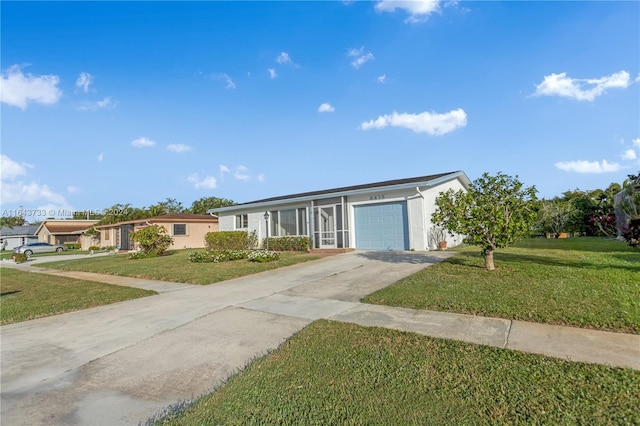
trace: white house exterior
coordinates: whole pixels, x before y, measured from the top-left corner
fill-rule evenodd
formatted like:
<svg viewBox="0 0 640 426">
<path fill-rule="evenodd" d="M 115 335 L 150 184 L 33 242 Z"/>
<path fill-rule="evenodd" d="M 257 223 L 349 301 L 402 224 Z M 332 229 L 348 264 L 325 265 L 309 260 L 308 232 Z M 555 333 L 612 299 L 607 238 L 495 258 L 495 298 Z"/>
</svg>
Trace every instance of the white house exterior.
<svg viewBox="0 0 640 426">
<path fill-rule="evenodd" d="M 219 231 L 245 230 L 249 232 L 256 231 L 261 241 L 266 237 L 278 237 L 291 235 L 310 236 L 313 249 L 405 250 L 423 251 L 437 248 L 430 239 L 431 215 L 435 210 L 435 199 L 442 192 L 449 190 L 466 190 L 471 182 L 462 171 L 413 178 L 394 180 L 276 197 L 210 210 L 208 211 L 219 216 Z M 462 242 L 462 236 L 447 236 L 447 241 L 452 247 Z"/>
</svg>

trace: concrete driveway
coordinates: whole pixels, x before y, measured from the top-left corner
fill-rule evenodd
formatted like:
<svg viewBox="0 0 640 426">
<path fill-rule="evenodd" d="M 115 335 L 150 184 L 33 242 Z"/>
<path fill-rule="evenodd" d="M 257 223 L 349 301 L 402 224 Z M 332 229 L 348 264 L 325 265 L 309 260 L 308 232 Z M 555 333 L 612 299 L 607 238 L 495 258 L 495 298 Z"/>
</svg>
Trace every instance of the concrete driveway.
<svg viewBox="0 0 640 426">
<path fill-rule="evenodd" d="M 1 327 L 1 420 L 5 425 L 104 425 L 139 424 L 177 401 L 188 400 L 209 392 L 256 357 L 276 348 L 288 338 L 316 319 L 324 318 L 370 326 L 380 326 L 458 340 L 548 355 L 564 359 L 640 369 L 640 336 L 492 318 L 361 304 L 360 298 L 449 256 L 448 252 L 352 252 L 208 286 L 197 286 L 90 274 L 79 277 L 158 290 L 162 294 L 101 307 Z M 74 273 L 53 272 L 70 277 Z"/>
<path fill-rule="evenodd" d="M 362 297 L 438 261 L 449 253 L 381 253 L 353 252 L 208 286 L 182 286 L 180 290 L 111 305 L 1 327 L 1 423 L 9 425 L 48 425 L 61 424 L 94 425 L 138 424 L 170 404 L 207 393 L 253 359 L 275 348 L 315 319 L 332 317 L 354 308 Z"/>
</svg>

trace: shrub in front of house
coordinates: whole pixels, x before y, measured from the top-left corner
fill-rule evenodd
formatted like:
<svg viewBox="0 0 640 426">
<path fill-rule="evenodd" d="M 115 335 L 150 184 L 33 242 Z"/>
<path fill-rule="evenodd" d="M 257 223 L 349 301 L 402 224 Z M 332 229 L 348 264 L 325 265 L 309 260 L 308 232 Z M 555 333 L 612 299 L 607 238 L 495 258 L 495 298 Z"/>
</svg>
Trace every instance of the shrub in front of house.
<svg viewBox="0 0 640 426">
<path fill-rule="evenodd" d="M 282 237 L 268 238 L 268 243 L 269 249 L 277 251 L 297 251 L 304 252 L 309 251 L 311 244 L 311 238 L 304 236 L 286 236 Z"/>
<path fill-rule="evenodd" d="M 244 231 L 220 231 L 218 232 L 210 232 L 205 235 L 205 242 L 208 250 L 244 250 L 248 248 L 249 244 L 249 234 Z"/>
<path fill-rule="evenodd" d="M 91 251 L 98 251 L 102 250 L 102 248 L 98 246 L 92 245 L 94 246 L 90 246 L 89 249 Z"/>
<path fill-rule="evenodd" d="M 149 258 L 154 258 L 158 256 L 156 253 L 147 253 L 140 251 L 136 252 L 134 252 L 129 254 L 129 259 L 132 260 L 142 259 Z"/>
<path fill-rule="evenodd" d="M 64 243 L 65 246 L 67 250 L 72 250 L 79 249 L 81 248 L 81 244 L 77 243 Z"/>
<path fill-rule="evenodd" d="M 157 225 L 151 225 L 136 231 L 131 234 L 133 241 L 137 242 L 141 251 L 148 255 L 162 256 L 171 245 L 174 242 L 171 236 L 167 235 L 167 231 L 163 226 Z"/>
<path fill-rule="evenodd" d="M 208 250 L 206 251 L 193 251 L 189 253 L 189 261 L 196 263 L 218 263 L 228 261 L 238 260 L 247 258 L 249 252 L 245 250 Z"/>
<path fill-rule="evenodd" d="M 262 263 L 273 261 L 277 260 L 279 257 L 279 253 L 269 250 L 256 250 L 250 252 L 247 258 L 248 261 Z"/>
<path fill-rule="evenodd" d="M 17 253 L 12 255 L 13 259 L 14 259 L 15 263 L 20 263 L 25 262 L 28 260 L 28 256 L 26 254 L 22 253 Z"/>
</svg>

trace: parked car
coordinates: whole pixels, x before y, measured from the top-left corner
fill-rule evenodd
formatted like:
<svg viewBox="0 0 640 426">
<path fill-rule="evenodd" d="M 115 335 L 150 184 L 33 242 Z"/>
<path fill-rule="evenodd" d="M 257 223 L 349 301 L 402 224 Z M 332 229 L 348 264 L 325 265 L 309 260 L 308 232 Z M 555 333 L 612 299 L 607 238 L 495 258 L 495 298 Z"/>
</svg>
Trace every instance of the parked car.
<svg viewBox="0 0 640 426">
<path fill-rule="evenodd" d="M 67 249 L 64 245 L 53 245 L 49 243 L 43 242 L 38 242 L 36 243 L 31 243 L 19 246 L 13 249 L 13 253 L 17 254 L 21 253 L 30 256 L 35 253 L 36 254 L 40 253 L 61 252 Z"/>
</svg>

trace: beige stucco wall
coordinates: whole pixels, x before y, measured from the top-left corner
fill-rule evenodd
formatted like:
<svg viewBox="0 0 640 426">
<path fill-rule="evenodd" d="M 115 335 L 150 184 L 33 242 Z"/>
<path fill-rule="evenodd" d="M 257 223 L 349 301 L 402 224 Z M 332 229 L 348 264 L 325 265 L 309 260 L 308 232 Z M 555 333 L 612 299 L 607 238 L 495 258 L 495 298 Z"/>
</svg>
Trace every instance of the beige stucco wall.
<svg viewBox="0 0 640 426">
<path fill-rule="evenodd" d="M 186 222 L 187 235 L 173 235 L 172 230 L 174 224 L 166 223 L 160 223 L 166 229 L 168 234 L 173 238 L 173 243 L 170 249 L 201 248 L 207 247 L 204 240 L 205 236 L 208 232 L 218 232 L 218 223 L 192 223 Z"/>
<path fill-rule="evenodd" d="M 169 249 L 202 248 L 206 247 L 204 237 L 209 232 L 218 232 L 218 223 L 214 222 L 203 223 L 199 222 L 175 222 L 179 224 L 186 224 L 187 235 L 173 235 L 173 223 L 152 223 L 162 226 L 173 239 L 173 243 Z M 119 228 L 100 229 L 100 247 L 116 246 L 116 234 L 119 230 Z M 133 230 L 136 231 L 148 225 L 135 225 Z"/>
</svg>

